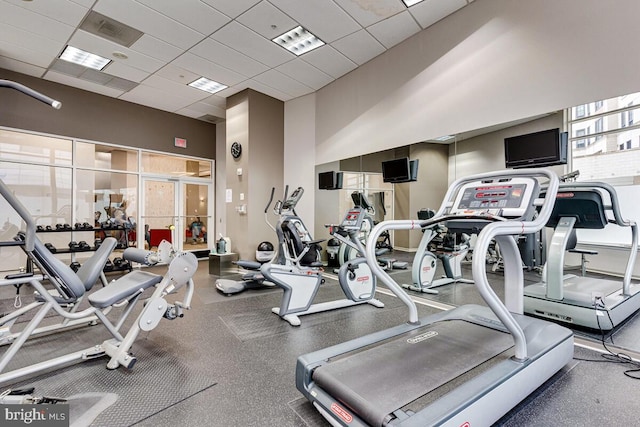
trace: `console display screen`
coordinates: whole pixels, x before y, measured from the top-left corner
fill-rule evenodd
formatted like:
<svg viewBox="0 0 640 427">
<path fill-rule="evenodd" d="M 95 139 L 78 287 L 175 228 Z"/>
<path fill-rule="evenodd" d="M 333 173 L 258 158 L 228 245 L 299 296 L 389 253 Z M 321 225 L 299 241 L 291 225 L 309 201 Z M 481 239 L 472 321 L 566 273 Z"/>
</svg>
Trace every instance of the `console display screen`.
<svg viewBox="0 0 640 427">
<path fill-rule="evenodd" d="M 517 208 L 521 207 L 526 187 L 526 184 L 510 184 L 506 185 L 490 185 L 466 188 L 457 207 L 458 209 L 471 210 L 502 209 L 507 208 Z"/>
</svg>

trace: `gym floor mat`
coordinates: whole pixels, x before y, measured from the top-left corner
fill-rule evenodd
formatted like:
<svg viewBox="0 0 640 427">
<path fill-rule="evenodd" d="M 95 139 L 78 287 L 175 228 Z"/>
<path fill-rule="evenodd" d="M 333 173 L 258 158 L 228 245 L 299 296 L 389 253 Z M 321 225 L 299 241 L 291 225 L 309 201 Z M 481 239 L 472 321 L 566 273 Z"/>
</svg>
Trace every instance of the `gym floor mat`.
<svg viewBox="0 0 640 427">
<path fill-rule="evenodd" d="M 134 348 L 139 361 L 131 371 L 120 369 L 112 371 L 105 369 L 106 358 L 101 358 L 76 365 L 15 385 L 19 388 L 28 386 L 35 387 L 35 395 L 63 397 L 85 393 L 101 393 L 116 392 L 119 400 L 99 414 L 91 425 L 109 427 L 130 426 L 156 414 L 217 384 L 210 371 L 195 366 L 187 360 L 181 359 L 154 343 L 139 339 Z"/>
</svg>

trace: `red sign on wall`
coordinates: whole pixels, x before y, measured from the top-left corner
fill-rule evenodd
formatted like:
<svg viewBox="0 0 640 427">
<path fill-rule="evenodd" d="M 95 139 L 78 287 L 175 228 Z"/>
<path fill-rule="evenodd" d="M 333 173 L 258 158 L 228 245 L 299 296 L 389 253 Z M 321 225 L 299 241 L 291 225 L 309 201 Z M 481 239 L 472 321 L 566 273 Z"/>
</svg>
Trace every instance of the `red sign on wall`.
<svg viewBox="0 0 640 427">
<path fill-rule="evenodd" d="M 183 138 L 174 137 L 174 144 L 176 147 L 187 148 L 187 140 Z"/>
</svg>

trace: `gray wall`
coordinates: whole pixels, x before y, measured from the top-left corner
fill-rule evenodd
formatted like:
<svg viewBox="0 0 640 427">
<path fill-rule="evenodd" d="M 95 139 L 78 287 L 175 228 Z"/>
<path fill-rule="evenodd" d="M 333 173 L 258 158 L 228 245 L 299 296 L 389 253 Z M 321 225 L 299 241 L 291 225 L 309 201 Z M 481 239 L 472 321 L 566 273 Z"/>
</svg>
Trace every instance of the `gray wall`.
<svg viewBox="0 0 640 427">
<path fill-rule="evenodd" d="M 83 139 L 98 142 L 103 142 L 211 159 L 215 159 L 216 135 L 216 126 L 202 121 L 93 93 L 6 70 L 0 68 L 0 79 L 15 81 L 62 102 L 62 109 L 56 110 L 34 99 L 14 90 L 2 88 L 0 107 L 0 125 L 9 127 Z M 174 147 L 174 137 L 186 138 L 189 146 L 185 149 Z"/>
</svg>

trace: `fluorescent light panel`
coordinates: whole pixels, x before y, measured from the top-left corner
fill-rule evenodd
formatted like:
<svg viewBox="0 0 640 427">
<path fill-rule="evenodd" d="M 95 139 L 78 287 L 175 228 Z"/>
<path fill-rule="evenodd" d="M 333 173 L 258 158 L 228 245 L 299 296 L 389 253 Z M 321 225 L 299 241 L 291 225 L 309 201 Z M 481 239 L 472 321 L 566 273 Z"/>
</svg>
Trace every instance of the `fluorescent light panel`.
<svg viewBox="0 0 640 427">
<path fill-rule="evenodd" d="M 403 0 L 403 1 L 407 7 L 413 6 L 414 5 L 423 1 L 424 0 Z"/>
<path fill-rule="evenodd" d="M 271 40 L 298 56 L 310 51 L 325 44 L 325 43 L 307 30 L 300 26 L 295 28 Z"/>
<path fill-rule="evenodd" d="M 60 59 L 100 71 L 108 64 L 111 60 L 79 49 L 69 45 L 68 44 L 60 56 Z"/>
<path fill-rule="evenodd" d="M 202 77 L 188 84 L 189 86 L 208 92 L 213 94 L 227 88 L 228 86 L 222 84 L 211 80 L 204 77 Z"/>
</svg>

